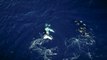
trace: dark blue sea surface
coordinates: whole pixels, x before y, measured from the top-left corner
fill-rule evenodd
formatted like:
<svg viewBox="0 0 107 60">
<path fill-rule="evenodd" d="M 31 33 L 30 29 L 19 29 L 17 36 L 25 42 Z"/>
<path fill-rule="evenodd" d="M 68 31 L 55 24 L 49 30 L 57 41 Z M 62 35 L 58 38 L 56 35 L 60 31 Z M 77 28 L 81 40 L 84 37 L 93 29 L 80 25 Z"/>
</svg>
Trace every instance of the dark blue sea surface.
<svg viewBox="0 0 107 60">
<path fill-rule="evenodd" d="M 65 44 L 64 46 L 64 41 L 68 39 L 77 35 L 78 33 L 74 32 L 77 27 L 74 23 L 75 20 L 81 20 L 86 23 L 88 27 L 92 28 L 92 32 L 95 37 L 94 36 L 95 43 L 92 47 L 91 49 L 92 55 L 92 59 L 91 59 L 84 54 L 80 53 L 82 55 L 77 59 L 73 59 L 76 60 L 107 60 L 107 2 L 104 0 L 0 0 L 0 60 L 44 60 L 42 56 L 38 56 L 40 55 L 36 52 L 29 49 L 29 47 L 34 38 L 39 38 L 41 34 L 43 34 L 45 26 L 46 23 L 51 24 L 51 28 L 56 32 L 53 34 L 54 39 L 47 44 L 45 44 L 43 45 L 47 48 L 49 48 L 57 46 L 58 48 L 58 56 L 55 56 L 51 59 L 54 60 L 64 60 L 64 58 L 66 58 L 65 60 L 71 55 L 69 54 L 74 52 L 72 48 L 67 54 L 62 53 L 66 50 Z M 74 45 L 73 45 L 74 47 L 76 46 Z M 88 46 L 87 48 L 89 48 Z"/>
</svg>

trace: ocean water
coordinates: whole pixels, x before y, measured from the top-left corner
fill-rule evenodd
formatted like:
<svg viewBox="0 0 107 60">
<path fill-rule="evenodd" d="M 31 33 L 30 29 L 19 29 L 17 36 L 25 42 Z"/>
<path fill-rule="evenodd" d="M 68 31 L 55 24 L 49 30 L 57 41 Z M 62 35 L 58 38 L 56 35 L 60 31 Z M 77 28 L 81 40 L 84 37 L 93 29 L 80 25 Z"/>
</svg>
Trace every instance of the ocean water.
<svg viewBox="0 0 107 60">
<path fill-rule="evenodd" d="M 106 28 L 107 22 L 107 2 L 103 0 L 0 0 L 0 60 L 106 60 L 107 58 L 107 40 L 106 42 L 107 36 L 107 26 Z M 46 33 L 45 28 L 45 24 L 49 24 L 52 26 L 48 27 L 52 29 L 56 32 L 49 35 L 53 37 L 52 41 L 48 39 L 46 40 L 42 38 Z M 83 36 L 84 33 L 88 33 L 90 37 L 86 37 L 84 34 Z M 38 43 L 34 43 L 34 45 L 32 48 L 28 48 L 36 41 Z M 50 53 L 52 53 L 57 53 L 54 55 Z M 80 28 L 86 28 L 84 29 L 80 30 L 82 29 Z M 41 46 L 40 44 L 41 42 L 42 44 Z M 86 25 L 86 26 L 84 25 L 85 23 Z"/>
</svg>

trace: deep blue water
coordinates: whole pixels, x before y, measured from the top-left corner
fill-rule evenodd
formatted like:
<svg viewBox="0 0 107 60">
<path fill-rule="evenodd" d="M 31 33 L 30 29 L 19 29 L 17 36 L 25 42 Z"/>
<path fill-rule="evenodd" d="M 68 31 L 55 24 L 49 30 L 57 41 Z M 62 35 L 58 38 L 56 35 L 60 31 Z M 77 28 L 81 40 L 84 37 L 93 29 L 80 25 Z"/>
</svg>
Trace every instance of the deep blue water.
<svg viewBox="0 0 107 60">
<path fill-rule="evenodd" d="M 74 32 L 75 26 L 73 26 L 73 21 L 77 19 L 78 20 L 82 20 L 87 23 L 89 27 L 93 28 L 93 32 L 95 36 L 95 40 L 96 42 L 94 52 L 96 54 L 93 54 L 99 57 L 94 57 L 93 60 L 106 60 L 107 58 L 107 26 L 107 6 L 107 2 L 103 0 L 0 0 L 0 60 L 35 60 L 37 55 L 34 53 L 29 53 L 32 52 L 28 49 L 32 40 L 33 37 L 39 37 L 39 33 L 44 31 L 44 24 L 47 23 L 51 24 L 53 29 L 56 31 L 56 35 L 52 34 L 56 37 L 53 43 L 54 43 L 52 46 L 58 45 L 59 46 L 61 51 L 59 52 L 62 53 L 64 49 L 63 46 L 63 40 L 72 36 L 76 34 Z M 61 54 L 55 59 L 60 58 L 57 60 L 61 60 L 62 56 L 63 58 L 62 54 Z M 84 57 L 77 59 L 80 60 L 84 60 L 82 59 L 89 60 Z"/>
</svg>

